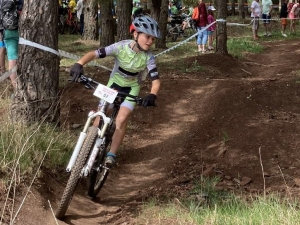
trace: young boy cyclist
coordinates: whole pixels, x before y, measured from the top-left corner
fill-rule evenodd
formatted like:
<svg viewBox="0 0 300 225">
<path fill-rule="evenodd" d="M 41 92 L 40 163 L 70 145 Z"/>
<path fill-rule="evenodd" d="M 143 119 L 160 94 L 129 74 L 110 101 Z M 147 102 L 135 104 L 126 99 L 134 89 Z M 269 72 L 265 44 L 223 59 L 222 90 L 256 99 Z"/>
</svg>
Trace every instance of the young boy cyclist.
<svg viewBox="0 0 300 225">
<path fill-rule="evenodd" d="M 69 74 L 73 77 L 72 81 L 77 81 L 81 74 L 83 74 L 83 66 L 96 58 L 103 58 L 107 56 L 113 56 L 115 60 L 115 64 L 109 80 L 107 86 L 122 92 L 126 92 L 134 96 L 138 96 L 141 86 L 143 70 L 147 69 L 149 77 L 152 81 L 152 86 L 149 95 L 143 100 L 143 106 L 155 106 L 155 102 L 157 94 L 160 88 L 160 82 L 155 60 L 153 55 L 150 51 L 150 48 L 156 39 L 161 37 L 157 22 L 150 17 L 145 15 L 140 15 L 134 19 L 131 25 L 130 30 L 133 36 L 133 40 L 124 40 L 103 48 L 98 49 L 87 53 L 76 63 L 72 67 Z M 111 168 L 116 162 L 116 154 L 118 149 L 122 142 L 125 135 L 126 126 L 130 116 L 135 106 L 134 102 L 125 99 L 121 106 L 116 119 L 116 129 L 113 136 L 110 150 L 106 159 L 106 165 Z M 94 126 L 98 126 L 99 117 L 95 121 Z"/>
</svg>

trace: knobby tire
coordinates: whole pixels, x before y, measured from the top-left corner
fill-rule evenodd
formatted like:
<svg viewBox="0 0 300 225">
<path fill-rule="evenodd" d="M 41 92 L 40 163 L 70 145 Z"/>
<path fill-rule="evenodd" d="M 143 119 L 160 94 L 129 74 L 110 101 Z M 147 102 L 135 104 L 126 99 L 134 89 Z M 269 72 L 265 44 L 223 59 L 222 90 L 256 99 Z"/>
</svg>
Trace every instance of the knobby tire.
<svg viewBox="0 0 300 225">
<path fill-rule="evenodd" d="M 96 137 L 97 139 L 98 130 L 97 128 L 92 126 L 89 130 L 86 137 L 85 141 L 80 151 L 76 161 L 71 171 L 71 174 L 68 181 L 65 189 L 64 190 L 62 197 L 55 215 L 57 219 L 61 219 L 64 217 L 67 210 L 69 206 L 76 188 L 77 184 L 81 177 L 80 174 L 87 160 L 87 158 L 89 154 L 95 143 Z"/>
<path fill-rule="evenodd" d="M 104 184 L 108 176 L 109 172 L 109 170 L 106 171 L 104 168 L 101 168 L 100 171 L 92 170 L 89 181 L 88 194 L 89 197 L 94 198 L 98 195 Z M 95 162 L 95 166 L 94 167 L 98 168 L 101 164 L 103 165 L 105 161 L 106 155 L 109 150 L 109 147 L 111 143 L 113 134 L 115 130 L 115 123 L 113 123 L 109 128 L 107 132 L 106 133 L 106 139 L 105 141 L 100 148 L 100 153 L 99 151 L 97 162 Z"/>
</svg>

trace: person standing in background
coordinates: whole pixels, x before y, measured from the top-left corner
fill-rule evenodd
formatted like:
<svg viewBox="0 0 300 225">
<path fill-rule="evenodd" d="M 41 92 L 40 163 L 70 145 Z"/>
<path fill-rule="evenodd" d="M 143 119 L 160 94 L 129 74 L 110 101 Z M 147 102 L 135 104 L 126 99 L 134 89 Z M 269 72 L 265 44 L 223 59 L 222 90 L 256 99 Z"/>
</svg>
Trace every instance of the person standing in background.
<svg viewBox="0 0 300 225">
<path fill-rule="evenodd" d="M 72 14 L 75 14 L 76 12 L 76 6 L 77 4 L 75 0 L 70 0 L 70 1 L 68 5 L 69 9 L 71 10 Z"/>
<path fill-rule="evenodd" d="M 258 35 L 259 23 L 259 18 L 261 14 L 261 8 L 258 2 L 260 1 L 258 0 L 253 0 L 252 4 L 251 5 L 251 18 L 253 18 L 252 33 L 253 31 L 253 39 L 256 40 L 260 37 Z"/>
<path fill-rule="evenodd" d="M 281 26 L 281 30 L 282 36 L 286 37 L 288 36 L 284 33 L 286 32 L 287 20 L 288 13 L 287 9 L 288 11 L 287 6 L 288 0 L 284 0 L 282 5 L 281 8 L 280 12 Z"/>
<path fill-rule="evenodd" d="M 208 25 L 207 17 L 208 18 L 205 2 L 204 4 L 203 0 L 199 0 L 198 11 L 199 14 L 197 19 L 196 20 L 196 25 L 198 32 L 197 40 L 198 52 L 206 53 L 205 45 L 207 41 L 208 37 L 207 31 L 206 29 L 201 31 L 204 27 Z"/>
<path fill-rule="evenodd" d="M 265 33 L 264 36 L 271 36 L 271 26 L 270 24 L 271 20 L 271 16 L 273 5 L 272 0 L 262 0 L 262 18 L 265 29 Z"/>
<path fill-rule="evenodd" d="M 208 30 L 208 49 L 209 51 L 214 50 L 213 46 L 214 32 L 216 28 L 215 20 L 213 11 L 215 11 L 216 10 L 214 6 L 209 6 L 208 9 L 208 24 L 210 24 L 214 23 L 214 24 L 210 26 L 207 30 Z"/>
<path fill-rule="evenodd" d="M 77 15 L 78 20 L 79 18 L 80 24 L 80 34 L 82 37 L 84 30 L 84 12 L 85 0 L 78 0 L 76 7 Z"/>
<path fill-rule="evenodd" d="M 15 4 L 11 4 L 10 0 L 2 0 L 1 7 L 1 23 L 4 29 L 3 32 L 4 37 L 3 39 L 6 49 L 8 61 L 8 70 L 10 71 L 16 67 L 17 65 L 18 53 L 19 41 L 19 37 L 18 26 L 20 14 L 22 10 L 23 6 L 23 0 L 15 0 Z M 16 71 L 12 73 L 11 73 L 10 77 L 13 89 L 13 91 L 16 91 L 17 87 L 17 75 Z"/>
<path fill-rule="evenodd" d="M 290 30 L 291 34 L 296 34 L 295 28 L 296 26 L 296 19 L 298 18 L 299 10 L 300 10 L 299 6 L 299 2 L 295 3 L 294 4 L 292 7 L 291 11 L 289 13 L 289 19 L 291 19 Z"/>
<path fill-rule="evenodd" d="M 2 21 L 0 21 L 0 72 L 3 73 L 5 72 L 5 62 L 6 50 L 4 42 L 4 29 L 2 23 Z M 1 11 L 2 0 L 0 0 L 0 13 Z"/>
</svg>

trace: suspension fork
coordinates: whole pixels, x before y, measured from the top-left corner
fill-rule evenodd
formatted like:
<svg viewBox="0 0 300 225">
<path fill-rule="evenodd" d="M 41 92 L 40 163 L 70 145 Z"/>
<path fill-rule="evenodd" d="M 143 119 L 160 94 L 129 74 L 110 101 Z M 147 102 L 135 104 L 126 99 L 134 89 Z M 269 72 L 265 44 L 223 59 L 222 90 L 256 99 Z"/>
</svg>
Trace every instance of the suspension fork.
<svg viewBox="0 0 300 225">
<path fill-rule="evenodd" d="M 120 106 L 118 105 L 114 105 L 114 108 L 111 116 L 106 120 L 98 121 L 101 123 L 103 123 L 103 125 L 101 129 L 99 127 L 98 139 L 97 137 L 96 142 L 90 155 L 86 165 L 85 166 L 82 171 L 82 175 L 86 177 L 87 177 L 92 169 L 93 165 L 101 147 L 101 146 L 105 146 L 105 142 L 110 140 L 106 140 L 107 130 L 112 125 L 113 121 L 117 115 L 119 111 Z M 102 107 L 101 112 L 102 110 L 107 112 L 107 105 L 106 107 Z M 102 118 L 99 119 L 103 119 L 103 116 Z"/>
<path fill-rule="evenodd" d="M 93 119 L 98 116 L 102 117 L 105 123 L 103 127 L 104 128 L 107 129 L 108 124 L 109 124 L 111 119 L 106 116 L 105 113 L 104 113 L 108 106 L 108 103 L 104 101 L 103 106 L 102 106 L 100 111 L 96 112 L 92 111 L 88 114 L 88 118 L 85 124 L 83 131 L 81 132 L 76 145 L 74 149 L 66 170 L 68 172 L 70 172 L 75 163 L 76 160 L 84 142 L 87 135 L 88 128 L 89 128 Z M 99 129 L 98 131 L 98 135 L 99 137 L 103 137 L 105 133 L 103 128 L 102 130 Z"/>
<path fill-rule="evenodd" d="M 82 175 L 84 176 L 88 176 L 94 164 L 96 158 L 99 152 L 101 145 L 103 145 L 105 143 L 106 139 L 106 133 L 107 129 L 111 123 L 111 118 L 106 116 L 105 112 L 106 113 L 107 112 L 109 104 L 106 102 L 104 102 L 103 105 L 100 110 L 101 114 L 97 117 L 99 117 L 98 136 L 89 157 L 87 161 L 87 163 L 84 167 L 82 171 Z M 102 125 L 102 126 L 99 125 L 103 124 Z"/>
</svg>

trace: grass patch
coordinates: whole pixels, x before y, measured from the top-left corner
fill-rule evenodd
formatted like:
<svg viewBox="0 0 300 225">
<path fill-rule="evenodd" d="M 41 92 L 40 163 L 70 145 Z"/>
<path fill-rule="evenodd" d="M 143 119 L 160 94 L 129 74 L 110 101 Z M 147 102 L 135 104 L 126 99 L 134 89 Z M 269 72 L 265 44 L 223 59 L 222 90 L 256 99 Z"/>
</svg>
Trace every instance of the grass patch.
<svg viewBox="0 0 300 225">
<path fill-rule="evenodd" d="M 32 125 L 29 127 L 24 127 L 22 124 L 14 125 L 5 121 L 0 122 L 0 172 L 6 179 L 6 185 L 14 179 L 18 183 L 16 178 L 27 177 L 35 173 L 45 154 L 47 154 L 43 163 L 43 168 L 47 169 L 47 171 L 53 171 L 64 166 L 68 162 L 75 138 L 69 132 L 60 130 L 50 125 L 45 124 L 41 125 Z"/>
<path fill-rule="evenodd" d="M 296 71 L 295 74 L 295 82 L 298 86 L 300 83 L 300 71 Z"/>
<path fill-rule="evenodd" d="M 295 225 L 300 223 L 299 203 L 295 200 L 291 200 L 286 198 L 282 198 L 278 195 L 271 195 L 265 198 L 249 196 L 239 196 L 233 193 L 218 191 L 214 188 L 219 179 L 215 178 L 211 180 L 204 179 L 196 184 L 190 195 L 180 200 L 176 199 L 168 203 L 160 203 L 156 200 L 152 200 L 145 204 L 138 218 L 138 224 L 178 224 L 201 225 L 205 224 L 224 225 L 248 225 L 265 224 L 280 225 L 284 224 L 289 225 Z"/>
<path fill-rule="evenodd" d="M 243 53 L 247 52 L 256 53 L 260 53 L 263 51 L 263 47 L 257 42 L 255 42 L 248 38 L 243 38 L 239 39 L 230 39 L 227 41 L 228 53 L 236 57 L 241 58 L 243 57 Z"/>
</svg>

